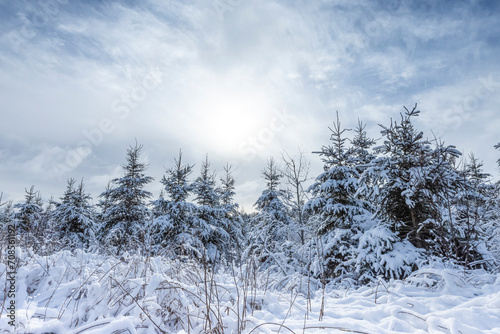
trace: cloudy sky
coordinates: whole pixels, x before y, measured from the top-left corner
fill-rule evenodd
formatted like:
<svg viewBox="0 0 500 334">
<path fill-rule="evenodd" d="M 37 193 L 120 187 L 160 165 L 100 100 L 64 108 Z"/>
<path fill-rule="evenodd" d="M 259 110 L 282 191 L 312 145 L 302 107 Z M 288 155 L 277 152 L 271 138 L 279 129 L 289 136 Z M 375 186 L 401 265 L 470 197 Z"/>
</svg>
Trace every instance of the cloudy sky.
<svg viewBox="0 0 500 334">
<path fill-rule="evenodd" d="M 279 157 L 284 148 L 292 155 L 302 150 L 311 164 L 311 177 L 321 173 L 321 160 L 311 152 L 328 143 L 330 126 L 338 109 L 343 125 L 353 127 L 359 118 L 365 122 L 370 136 L 380 138 L 379 123 L 386 124 L 406 107 L 417 103 L 422 113 L 416 124 L 429 137 L 438 136 L 448 144 L 456 145 L 466 155 L 472 152 L 485 163 L 485 169 L 498 179 L 500 174 L 495 162 L 500 156 L 493 146 L 500 141 L 500 2 L 494 0 L 446 1 L 362 1 L 209 0 L 189 1 L 85 1 L 51 0 L 47 1 L 1 0 L 0 6 L 0 189 L 5 199 L 21 200 L 26 187 L 35 185 L 45 199 L 62 196 L 67 177 L 84 178 L 87 189 L 95 199 L 111 178 L 120 176 L 127 147 L 137 141 L 144 145 L 143 157 L 149 164 L 148 174 L 156 179 L 149 189 L 157 196 L 161 188 L 159 180 L 181 148 L 186 162 L 196 164 L 194 178 L 206 154 L 219 175 L 227 161 L 234 166 L 237 183 L 238 200 L 248 211 L 265 185 L 259 175 L 270 156 Z"/>
</svg>

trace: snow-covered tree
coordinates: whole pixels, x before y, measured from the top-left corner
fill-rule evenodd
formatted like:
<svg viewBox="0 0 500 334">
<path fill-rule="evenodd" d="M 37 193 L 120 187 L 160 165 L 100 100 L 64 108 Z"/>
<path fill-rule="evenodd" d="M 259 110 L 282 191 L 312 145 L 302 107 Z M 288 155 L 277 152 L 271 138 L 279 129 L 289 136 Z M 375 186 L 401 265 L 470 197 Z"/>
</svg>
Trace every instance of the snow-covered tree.
<svg viewBox="0 0 500 334">
<path fill-rule="evenodd" d="M 293 244 L 289 240 L 291 220 L 289 214 L 289 210 L 285 203 L 289 199 L 289 194 L 287 191 L 280 189 L 280 181 L 283 175 L 276 165 L 274 159 L 270 158 L 266 167 L 262 173 L 264 179 L 266 183 L 266 188 L 254 205 L 258 211 L 251 221 L 249 240 L 250 244 L 244 253 L 244 257 L 252 255 L 256 257 L 262 268 L 276 267 L 284 273 L 288 273 L 289 268 L 284 267 L 290 265 L 293 249 Z"/>
<path fill-rule="evenodd" d="M 64 194 L 61 198 L 61 203 L 56 203 L 52 216 L 55 221 L 60 237 L 65 244 L 73 247 L 81 245 L 87 247 L 94 242 L 96 226 L 95 219 L 95 213 L 93 207 L 90 203 L 91 199 L 90 195 L 85 192 L 84 187 L 83 178 L 79 185 L 75 187 L 76 181 L 72 178 L 67 181 L 67 188 Z"/>
<path fill-rule="evenodd" d="M 145 201 L 151 197 L 151 193 L 143 188 L 154 179 L 144 174 L 147 168 L 146 164 L 140 161 L 140 154 L 143 146 L 136 144 L 133 148 L 131 145 L 127 151 L 127 163 L 122 166 L 124 171 L 124 176 L 120 178 L 116 178 L 112 180 L 113 187 L 100 194 L 100 198 L 107 199 L 109 206 L 102 214 L 103 224 L 101 225 L 100 238 L 106 244 L 116 247 L 118 253 L 125 247 L 135 247 L 129 249 L 136 249 L 143 241 L 145 230 L 145 225 L 149 217 L 150 213 Z"/>
<path fill-rule="evenodd" d="M 10 225 L 13 225 L 14 221 L 14 214 L 13 203 L 12 201 L 2 202 L 3 193 L 0 193 L 0 243 L 2 246 L 0 246 L 0 257 L 1 255 L 3 245 L 7 246 L 8 244 L 7 240 L 6 240 L 9 233 L 8 229 Z"/>
<path fill-rule="evenodd" d="M 303 186 L 305 182 L 309 180 L 309 169 L 310 165 L 305 160 L 303 152 L 299 151 L 297 158 L 290 156 L 287 152 L 283 152 L 282 159 L 285 165 L 283 174 L 290 188 L 291 195 L 289 199 L 289 203 L 291 208 L 291 213 L 294 218 L 294 222 L 297 224 L 296 229 L 298 232 L 298 237 L 300 238 L 301 246 L 305 244 L 307 225 L 306 227 L 307 215 L 304 209 L 306 199 L 306 193 Z"/>
<path fill-rule="evenodd" d="M 159 251 L 163 248 L 169 248 L 173 250 L 175 254 L 193 254 L 198 248 L 193 243 L 193 239 L 188 232 L 194 227 L 193 216 L 196 210 L 196 206 L 188 201 L 188 198 L 192 192 L 192 186 L 190 182 L 189 177 L 192 172 L 193 165 L 183 165 L 182 160 L 182 152 L 179 150 L 179 157 L 174 160 L 174 166 L 168 169 L 160 182 L 164 185 L 164 196 L 153 202 L 154 210 L 156 214 L 150 225 L 150 231 L 154 245 L 156 250 Z"/>
<path fill-rule="evenodd" d="M 401 240 L 391 228 L 383 222 L 373 219 L 371 222 L 371 227 L 364 230 L 357 239 L 356 245 L 351 262 L 354 263 L 357 283 L 364 284 L 375 281 L 380 277 L 388 279 L 401 279 L 407 277 L 414 271 L 424 264 L 426 260 L 422 250 L 417 248 L 407 240 Z"/>
<path fill-rule="evenodd" d="M 495 182 L 495 194 L 492 199 L 495 209 L 495 213 L 498 218 L 490 222 L 490 223 L 487 229 L 487 235 L 489 236 L 487 242 L 489 248 L 493 254 L 496 260 L 497 265 L 500 264 L 500 202 L 500 181 Z M 494 146 L 496 149 L 500 149 L 500 142 Z M 498 166 L 500 167 L 500 158 L 497 161 Z"/>
<path fill-rule="evenodd" d="M 96 214 L 97 232 L 99 236 L 103 232 L 106 220 L 105 214 L 112 205 L 111 195 L 112 183 L 113 182 L 109 181 L 105 188 L 104 192 L 99 196 L 98 202 L 95 206 L 98 208 L 98 212 Z"/>
<path fill-rule="evenodd" d="M 0 193 L 0 230 L 6 229 L 9 224 L 13 223 L 14 219 L 14 212 L 13 203 L 12 201 L 2 202 L 3 193 Z"/>
<path fill-rule="evenodd" d="M 229 164 L 224 167 L 224 175 L 220 180 L 221 184 L 218 189 L 219 195 L 220 205 L 222 213 L 220 219 L 224 220 L 223 226 L 226 226 L 226 230 L 230 237 L 230 244 L 228 249 L 229 253 L 237 251 L 241 248 L 243 240 L 242 228 L 243 222 L 242 218 L 238 210 L 238 204 L 234 202 L 235 190 L 235 180 L 232 174 L 230 165 Z"/>
<path fill-rule="evenodd" d="M 362 188 L 359 193 L 370 198 L 377 210 L 377 217 L 389 223 L 393 231 L 397 233 L 400 238 L 407 239 L 416 246 L 429 248 L 428 240 L 433 238 L 436 233 L 441 217 L 441 208 L 444 198 L 455 191 L 457 174 L 450 163 L 461 154 L 452 146 L 436 145 L 434 150 L 428 140 L 423 139 L 423 132 L 416 130 L 411 120 L 420 113 L 415 106 L 412 110 L 405 109 L 405 113 L 401 115 L 401 122 L 392 121 L 389 127 L 381 125 L 384 138 L 384 144 L 377 148 L 379 156 L 372 161 L 369 168 L 364 172 L 361 178 Z"/>
<path fill-rule="evenodd" d="M 354 163 L 357 170 L 360 175 L 363 171 L 367 169 L 368 165 L 375 157 L 371 149 L 376 143 L 374 139 L 368 137 L 366 130 L 365 131 L 366 126 L 363 122 L 358 119 L 358 123 L 357 127 L 353 130 L 354 134 L 353 138 L 350 141 L 351 145 L 348 153 L 350 160 Z"/>
<path fill-rule="evenodd" d="M 166 203 L 164 190 L 162 189 L 157 199 L 151 202 L 152 206 L 151 214 L 153 219 L 157 218 L 166 214 Z"/>
<path fill-rule="evenodd" d="M 34 190 L 34 185 L 28 191 L 26 188 L 25 203 L 18 203 L 13 206 L 17 211 L 14 216 L 16 224 L 16 232 L 21 236 L 21 240 L 24 240 L 26 246 L 33 246 L 35 238 L 37 237 L 41 215 L 43 211 L 43 202 L 39 192 Z"/>
<path fill-rule="evenodd" d="M 206 259 L 213 263 L 218 261 L 222 255 L 229 255 L 231 244 L 235 240 L 231 240 L 231 233 L 229 233 L 230 227 L 229 212 L 226 212 L 226 206 L 222 204 L 221 189 L 216 186 L 216 174 L 210 170 L 210 164 L 207 157 L 202 164 L 200 174 L 193 183 L 193 193 L 197 204 L 195 226 L 192 234 L 198 238 L 204 247 L 203 253 Z M 224 202 L 231 204 L 232 195 L 227 191 L 231 192 L 231 179 L 228 178 L 224 195 Z"/>
<path fill-rule="evenodd" d="M 454 242 L 452 246 L 453 257 L 461 263 L 467 266 L 488 256 L 485 252 L 486 250 L 485 242 L 490 238 L 488 234 L 494 231 L 488 231 L 488 224 L 497 218 L 496 205 L 497 189 L 494 184 L 489 182 L 490 175 L 483 172 L 483 165 L 472 153 L 465 164 L 461 175 L 464 187 L 455 195 L 454 202 L 454 218 L 453 222 Z"/>
<path fill-rule="evenodd" d="M 324 172 L 317 177 L 315 183 L 308 189 L 312 197 L 305 207 L 315 216 L 318 225 L 319 241 L 313 242 L 317 251 L 317 261 L 321 261 L 320 268 L 321 274 L 330 277 L 338 277 L 345 275 L 353 274 L 354 270 L 353 264 L 354 250 L 362 230 L 360 224 L 369 213 L 369 207 L 367 203 L 357 198 L 356 193 L 358 189 L 358 157 L 354 156 L 354 151 L 347 148 L 345 133 L 350 130 L 342 128 L 337 113 L 337 119 L 331 130 L 330 145 L 322 147 L 321 151 L 317 152 L 322 158 L 324 163 Z"/>
<path fill-rule="evenodd" d="M 312 195 L 312 199 L 307 203 L 307 208 L 315 214 L 320 216 L 321 224 L 319 227 L 319 233 L 324 234 L 336 228 L 351 228 L 355 223 L 355 219 L 359 214 L 366 214 L 367 204 L 359 200 L 355 197 L 358 187 L 358 160 L 346 146 L 347 138 L 343 135 L 350 129 L 342 129 L 337 113 L 337 120 L 331 129 L 331 145 L 322 147 L 321 151 L 317 152 L 322 158 L 324 163 L 324 172 L 317 177 L 315 183 L 310 187 L 309 191 Z"/>
</svg>

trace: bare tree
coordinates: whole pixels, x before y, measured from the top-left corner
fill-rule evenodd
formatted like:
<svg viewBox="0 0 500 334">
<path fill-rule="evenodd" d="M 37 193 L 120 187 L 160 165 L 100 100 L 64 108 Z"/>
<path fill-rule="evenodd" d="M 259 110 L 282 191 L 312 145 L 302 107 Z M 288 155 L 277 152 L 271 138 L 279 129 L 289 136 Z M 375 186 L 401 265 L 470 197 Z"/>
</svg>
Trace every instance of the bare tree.
<svg viewBox="0 0 500 334">
<path fill-rule="evenodd" d="M 291 205 L 297 216 L 299 227 L 299 233 L 302 246 L 305 242 L 305 237 L 304 233 L 305 227 L 303 208 L 306 197 L 306 193 L 303 188 L 303 184 L 309 179 L 310 164 L 305 159 L 304 154 L 300 149 L 297 157 L 293 157 L 284 150 L 282 157 L 285 167 L 283 173 L 287 181 L 291 188 L 291 192 L 293 193 L 293 197 L 291 201 Z"/>
</svg>

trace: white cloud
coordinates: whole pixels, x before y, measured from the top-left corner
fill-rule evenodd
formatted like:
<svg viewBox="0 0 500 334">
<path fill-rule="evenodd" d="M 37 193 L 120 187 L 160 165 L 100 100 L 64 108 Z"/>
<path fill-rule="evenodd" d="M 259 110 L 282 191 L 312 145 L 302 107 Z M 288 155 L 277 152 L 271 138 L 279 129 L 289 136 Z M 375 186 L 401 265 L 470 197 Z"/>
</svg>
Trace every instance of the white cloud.
<svg viewBox="0 0 500 334">
<path fill-rule="evenodd" d="M 90 139 L 85 133 L 94 135 L 89 152 L 71 171 L 85 177 L 94 193 L 105 187 L 104 179 L 117 173 L 113 166 L 123 163 L 125 149 L 137 139 L 144 144 L 151 162 L 150 173 L 158 179 L 181 147 L 188 161 L 199 163 L 208 152 L 216 167 L 230 161 L 240 165 L 239 180 L 242 200 L 248 205 L 252 192 L 258 192 L 259 173 L 269 155 L 278 155 L 282 146 L 292 151 L 301 143 L 305 151 L 315 151 L 328 141 L 328 128 L 337 109 L 346 127 L 355 126 L 358 117 L 365 121 L 372 136 L 379 136 L 378 123 L 388 124 L 390 117 L 397 117 L 403 106 L 418 102 L 422 112 L 420 124 L 456 141 L 467 141 L 460 136 L 465 126 L 472 126 L 471 132 L 485 131 L 481 140 L 491 140 L 495 129 L 482 123 L 487 116 L 490 124 L 497 124 L 498 93 L 480 101 L 474 112 L 462 115 L 458 127 L 449 109 L 474 92 L 479 78 L 498 74 L 497 47 L 492 39 L 498 32 L 498 12 L 487 13 L 474 4 L 455 5 L 426 2 L 416 7 L 406 2 L 330 1 L 291 2 L 262 1 L 240 2 L 220 17 L 212 1 L 169 1 L 165 3 L 151 1 L 133 5 L 118 1 L 91 4 L 68 2 L 50 14 L 38 4 L 27 1 L 12 6 L 13 18 L 2 23 L 5 33 L 0 36 L 0 84 L 1 114 L 6 121 L 0 123 L 0 150 L 10 166 L 8 172 L 19 181 L 5 181 L 10 175 L 1 175 L 0 184 L 8 184 L 10 193 L 22 192 L 26 182 L 52 189 L 65 189 L 59 180 L 38 179 L 39 171 L 51 168 L 51 163 L 65 160 L 69 152 Z M 241 145 L 249 142 L 249 138 L 270 138 L 268 131 L 276 111 L 284 108 L 297 117 L 281 131 L 275 131 L 268 143 L 258 142 L 251 160 L 241 152 Z M 102 120 L 110 120 L 113 129 L 105 132 L 100 128 Z M 30 160 L 29 178 L 15 173 L 16 166 L 25 171 Z M 162 78 L 157 85 L 147 86 L 152 73 Z M 481 158 L 482 146 L 492 146 L 494 142 L 477 144 L 477 156 Z M 46 19 L 33 25 L 35 14 Z M 484 159 L 496 160 L 488 150 Z M 23 152 L 14 155 L 15 148 Z"/>
</svg>

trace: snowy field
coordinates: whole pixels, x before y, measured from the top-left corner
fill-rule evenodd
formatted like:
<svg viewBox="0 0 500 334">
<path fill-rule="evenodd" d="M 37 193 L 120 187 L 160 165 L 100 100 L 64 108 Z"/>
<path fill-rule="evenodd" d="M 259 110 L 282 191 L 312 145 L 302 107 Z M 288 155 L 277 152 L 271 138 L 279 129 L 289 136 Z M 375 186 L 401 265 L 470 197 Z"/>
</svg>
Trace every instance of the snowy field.
<svg viewBox="0 0 500 334">
<path fill-rule="evenodd" d="M 0 321 L 0 333 L 61 333 L 84 334 L 155 333 L 404 333 L 500 333 L 500 276 L 481 271 L 467 272 L 451 269 L 436 268 L 420 271 L 404 281 L 381 281 L 370 286 L 353 289 L 334 289 L 327 285 L 323 290 L 318 282 L 302 277 L 284 277 L 255 273 L 247 267 L 232 274 L 220 272 L 216 274 L 188 262 L 132 256 L 121 259 L 79 252 L 72 253 L 65 251 L 47 257 L 30 255 L 28 251 L 18 254 L 20 261 L 16 282 L 17 294 L 17 330 L 9 326 L 4 309 Z M 0 264 L 0 285 L 5 286 L 5 264 Z M 5 291 L 0 291 L 0 302 L 6 303 Z"/>
</svg>

